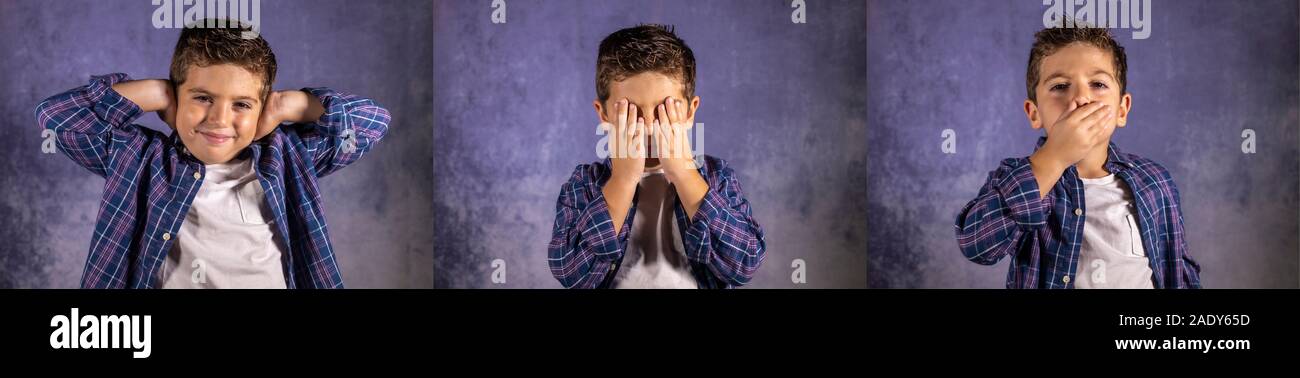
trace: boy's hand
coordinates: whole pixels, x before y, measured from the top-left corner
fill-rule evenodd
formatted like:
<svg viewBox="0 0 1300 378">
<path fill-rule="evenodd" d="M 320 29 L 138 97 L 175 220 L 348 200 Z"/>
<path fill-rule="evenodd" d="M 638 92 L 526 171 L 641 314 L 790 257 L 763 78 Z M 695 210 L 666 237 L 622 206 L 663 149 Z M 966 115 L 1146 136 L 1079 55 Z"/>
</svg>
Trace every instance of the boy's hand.
<svg viewBox="0 0 1300 378">
<path fill-rule="evenodd" d="M 1048 126 L 1048 137 L 1042 148 L 1030 156 L 1031 165 L 1040 187 L 1040 196 L 1045 196 L 1058 179 L 1065 169 L 1077 163 L 1086 157 L 1088 153 L 1098 146 L 1107 143 L 1110 130 L 1114 128 L 1115 109 L 1110 105 L 1097 101 L 1081 105 L 1073 100 L 1066 112 L 1055 122 Z"/>
<path fill-rule="evenodd" d="M 656 118 L 650 127 L 654 133 L 654 146 L 657 151 L 667 179 L 671 182 L 678 183 L 683 179 L 691 175 L 699 176 L 695 163 L 688 136 L 688 132 L 693 126 L 693 118 L 688 118 L 685 104 L 681 101 L 668 97 L 664 102 L 656 107 Z"/>
<path fill-rule="evenodd" d="M 173 130 L 177 129 L 176 128 L 177 98 L 174 95 L 170 81 L 162 80 L 166 99 L 166 104 L 164 108 L 157 111 L 157 114 L 161 120 Z"/>
<path fill-rule="evenodd" d="M 610 141 L 610 151 L 612 170 L 611 178 L 606 185 L 614 184 L 622 188 L 634 188 L 641 178 L 645 168 L 646 142 L 648 131 L 643 118 L 638 115 L 638 110 L 635 104 L 630 104 L 627 99 L 622 99 L 616 103 L 616 125 L 604 124 L 613 137 Z M 627 141 L 626 146 L 622 146 L 623 139 Z"/>
<path fill-rule="evenodd" d="M 175 130 L 176 99 L 170 81 L 162 79 L 146 79 L 120 82 L 112 86 L 113 90 L 137 105 L 143 112 L 156 112 L 161 120 L 171 128 Z"/>
<path fill-rule="evenodd" d="M 272 92 L 268 97 L 259 118 L 257 131 L 254 140 L 258 140 L 271 133 L 283 122 L 309 122 L 318 120 L 324 113 L 323 106 L 318 98 L 306 92 L 294 90 Z"/>
<path fill-rule="evenodd" d="M 687 106 L 685 102 L 668 97 L 663 103 L 657 106 L 657 117 L 653 126 L 656 134 L 655 145 L 660 155 L 659 159 L 667 179 L 674 187 L 688 219 L 693 221 L 698 210 L 709 188 L 707 183 L 697 169 L 689 141 L 689 131 L 693 126 L 693 116 L 688 115 Z"/>
<path fill-rule="evenodd" d="M 1080 161 L 1099 144 L 1107 142 L 1107 129 L 1113 124 L 1114 116 L 1114 109 L 1110 105 L 1097 101 L 1082 105 L 1072 101 L 1068 110 L 1054 123 L 1050 127 L 1049 136 L 1041 151 L 1046 150 L 1050 155 L 1044 157 L 1054 160 L 1063 169 Z"/>
<path fill-rule="evenodd" d="M 622 99 L 616 103 L 617 125 L 606 123 L 601 124 L 613 136 L 610 141 L 611 177 L 602 188 L 615 233 L 620 232 L 635 195 L 637 186 L 643 174 L 645 165 L 647 132 L 644 119 L 638 116 L 638 109 L 626 99 Z M 627 147 L 621 146 L 623 140 L 627 140 Z"/>
</svg>

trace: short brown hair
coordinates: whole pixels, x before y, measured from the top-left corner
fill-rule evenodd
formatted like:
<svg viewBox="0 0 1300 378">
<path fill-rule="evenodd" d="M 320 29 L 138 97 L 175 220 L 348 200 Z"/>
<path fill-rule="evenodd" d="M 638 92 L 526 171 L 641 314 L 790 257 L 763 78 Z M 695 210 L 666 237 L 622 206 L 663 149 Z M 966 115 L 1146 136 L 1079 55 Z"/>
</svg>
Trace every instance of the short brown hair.
<svg viewBox="0 0 1300 378">
<path fill-rule="evenodd" d="M 606 37 L 599 45 L 596 72 L 596 87 L 598 99 L 604 103 L 610 95 L 609 84 L 645 72 L 656 72 L 681 81 L 683 85 L 683 95 L 688 100 L 694 96 L 695 84 L 695 59 L 692 51 L 683 40 L 676 36 L 672 27 L 658 24 L 648 24 L 619 30 Z"/>
<path fill-rule="evenodd" d="M 275 56 L 265 39 L 255 33 L 247 33 L 253 31 L 251 26 L 232 20 L 202 20 L 187 26 L 182 30 L 175 48 L 170 68 L 170 80 L 175 90 L 185 81 L 188 68 L 192 66 L 205 67 L 218 64 L 232 64 L 240 67 L 263 79 L 262 97 L 264 101 L 270 93 L 276 75 L 277 65 Z M 249 35 L 257 35 L 252 38 L 244 38 Z"/>
<path fill-rule="evenodd" d="M 1040 78 L 1040 66 L 1043 59 L 1061 48 L 1076 42 L 1089 44 L 1111 53 L 1120 88 L 1120 94 L 1126 93 L 1127 80 L 1126 76 L 1127 66 L 1125 50 L 1113 37 L 1108 29 L 1095 27 L 1078 21 L 1075 27 L 1054 27 L 1043 29 L 1035 34 L 1035 41 L 1031 49 L 1026 76 L 1027 91 L 1028 99 L 1036 103 L 1036 94 L 1035 89 Z"/>
</svg>

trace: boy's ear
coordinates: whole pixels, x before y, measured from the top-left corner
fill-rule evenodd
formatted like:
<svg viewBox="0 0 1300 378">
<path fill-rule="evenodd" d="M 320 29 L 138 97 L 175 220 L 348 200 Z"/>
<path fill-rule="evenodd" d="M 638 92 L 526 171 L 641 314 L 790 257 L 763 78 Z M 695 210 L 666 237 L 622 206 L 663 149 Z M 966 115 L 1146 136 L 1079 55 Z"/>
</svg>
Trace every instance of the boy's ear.
<svg viewBox="0 0 1300 378">
<path fill-rule="evenodd" d="M 1117 127 L 1126 127 L 1127 117 L 1131 107 L 1132 102 L 1130 93 L 1125 93 L 1121 98 L 1118 111 L 1116 115 Z"/>
<path fill-rule="evenodd" d="M 609 122 L 606 118 L 603 108 L 603 103 L 598 99 L 593 101 L 594 108 L 598 115 L 598 119 L 599 119 L 601 123 L 607 123 Z"/>
<path fill-rule="evenodd" d="M 690 101 L 688 108 L 687 114 L 687 119 L 693 119 L 700 104 L 701 97 L 695 95 Z"/>
<path fill-rule="evenodd" d="M 1024 110 L 1029 121 L 1033 129 L 1040 129 L 1044 127 L 1042 122 L 1040 113 L 1036 105 L 1033 101 L 1026 99 L 1024 103 Z"/>
</svg>

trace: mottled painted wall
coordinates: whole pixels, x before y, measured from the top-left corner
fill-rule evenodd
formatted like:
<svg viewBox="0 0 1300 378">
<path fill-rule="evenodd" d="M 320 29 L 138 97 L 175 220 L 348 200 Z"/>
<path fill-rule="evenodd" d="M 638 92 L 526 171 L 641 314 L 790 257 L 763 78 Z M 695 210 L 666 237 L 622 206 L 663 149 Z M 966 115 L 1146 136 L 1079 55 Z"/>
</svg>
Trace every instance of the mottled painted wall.
<svg viewBox="0 0 1300 378">
<path fill-rule="evenodd" d="M 736 168 L 755 215 L 766 231 L 767 259 L 749 287 L 865 287 L 865 114 L 864 1 L 809 1 L 807 24 L 792 25 L 790 1 L 508 1 L 506 24 L 492 24 L 490 2 L 436 2 L 434 43 L 435 117 L 434 157 L 436 220 L 427 228 L 436 233 L 436 287 L 561 287 L 548 270 L 546 259 L 558 191 L 578 163 L 594 162 L 597 118 L 593 109 L 596 48 L 602 38 L 613 31 L 642 23 L 671 23 L 692 48 L 698 61 L 697 93 L 703 100 L 696 121 L 706 124 L 705 152 L 729 160 Z M 791 284 L 791 263 L 795 258 L 807 261 L 807 285 Z M 491 260 L 501 259 L 506 263 L 507 283 L 491 283 Z"/>
<path fill-rule="evenodd" d="M 394 115 L 389 136 L 359 163 L 320 181 L 332 237 L 346 284 L 350 287 L 432 287 L 432 236 L 427 226 L 432 215 L 431 195 L 432 81 L 430 77 L 432 4 L 427 1 L 390 1 L 368 4 L 345 1 L 262 1 L 262 32 L 277 54 L 279 66 L 277 89 L 326 86 L 376 99 Z M 41 154 L 40 131 L 33 114 L 34 106 L 43 98 L 86 83 L 90 75 L 124 71 L 136 78 L 165 78 L 179 29 L 154 29 L 149 19 L 155 7 L 148 1 L 46 1 L 0 0 L 0 52 L 0 138 L 6 145 L 0 152 L 0 287 L 77 287 L 87 253 L 104 180 L 80 168 L 62 154 Z M 166 128 L 154 115 L 145 115 L 139 122 L 156 129 Z"/>
<path fill-rule="evenodd" d="M 1116 34 L 1128 52 L 1133 110 L 1128 127 L 1117 131 L 1113 140 L 1127 150 L 1160 162 L 1171 171 L 1181 191 L 1191 256 L 1201 262 L 1203 285 L 1213 288 L 1297 288 L 1298 236 L 1298 112 L 1297 3 L 1293 1 L 1155 1 L 1151 9 L 1154 16 L 1149 39 L 1132 39 L 1131 29 Z M 1035 31 L 1042 28 L 1043 5 L 1037 1 L 869 1 L 867 15 L 868 88 L 868 212 L 869 271 L 871 287 L 1004 287 L 1009 259 L 991 267 L 965 261 L 956 246 L 953 224 L 956 215 L 1002 158 L 1029 155 L 1040 132 L 1030 129 L 1023 112 L 1025 64 Z M 957 134 L 957 154 L 941 154 L 942 130 L 952 128 Z M 1241 133 L 1247 127 L 1257 132 L 1257 154 L 1243 155 Z"/>
</svg>

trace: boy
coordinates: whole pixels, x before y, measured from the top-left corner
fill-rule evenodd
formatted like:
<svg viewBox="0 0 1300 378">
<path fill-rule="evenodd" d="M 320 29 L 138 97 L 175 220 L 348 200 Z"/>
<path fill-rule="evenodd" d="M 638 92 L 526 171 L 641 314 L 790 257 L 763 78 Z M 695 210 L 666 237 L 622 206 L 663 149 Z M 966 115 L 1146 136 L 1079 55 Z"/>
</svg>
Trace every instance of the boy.
<svg viewBox="0 0 1300 378">
<path fill-rule="evenodd" d="M 52 97 L 37 105 L 36 116 L 42 127 L 55 131 L 58 148 L 75 162 L 106 179 L 101 207 L 81 283 L 83 288 L 343 288 L 343 282 L 333 254 L 321 206 L 318 179 L 356 161 L 386 134 L 389 113 L 372 101 L 322 88 L 272 92 L 277 60 L 263 37 L 241 38 L 241 33 L 253 29 L 233 22 L 213 28 L 195 24 L 182 30 L 174 52 L 168 80 L 131 80 L 125 73 L 92 77 L 90 84 Z M 146 112 L 156 112 L 174 132 L 169 135 L 131 123 Z"/>
<path fill-rule="evenodd" d="M 1012 260 L 1007 280 L 1007 288 L 1199 288 L 1199 265 L 1187 254 L 1179 194 L 1168 171 L 1154 161 L 1121 151 L 1109 140 L 1116 127 L 1125 127 L 1133 99 L 1126 91 L 1126 53 L 1105 28 L 1046 28 L 1036 34 L 1027 69 L 1027 96 L 1023 106 L 1032 128 L 1046 131 L 1034 153 L 1026 158 L 1007 158 L 989 177 L 977 196 L 956 217 L 957 240 L 963 254 L 973 262 L 989 266 L 1010 255 Z"/>
<path fill-rule="evenodd" d="M 684 139 L 701 101 L 695 94 L 695 63 L 692 51 L 670 28 L 659 25 L 645 25 L 616 31 L 601 41 L 598 53 L 595 109 L 603 128 L 611 133 L 611 159 L 578 166 L 560 192 L 548 261 L 552 273 L 565 288 L 731 288 L 747 284 L 763 260 L 765 246 L 761 227 L 751 216 L 750 207 L 731 168 L 723 160 L 706 155 L 698 168 Z M 635 147 L 620 147 L 619 139 L 632 140 Z"/>
</svg>

